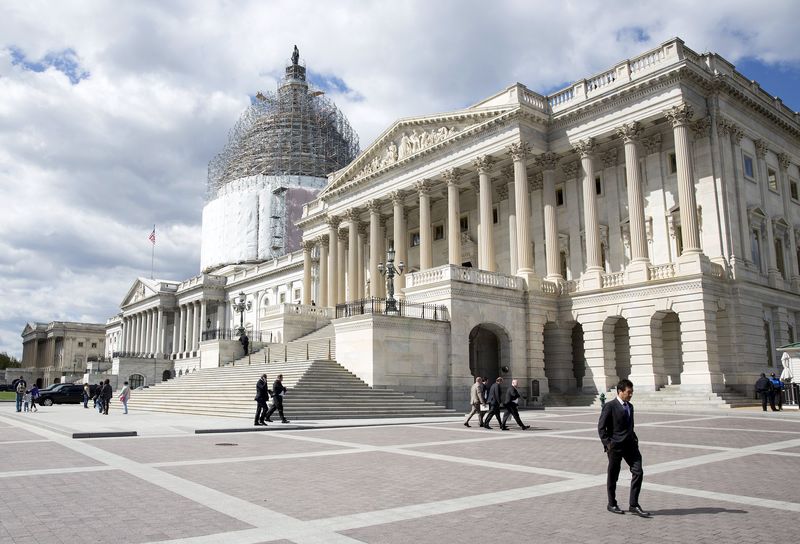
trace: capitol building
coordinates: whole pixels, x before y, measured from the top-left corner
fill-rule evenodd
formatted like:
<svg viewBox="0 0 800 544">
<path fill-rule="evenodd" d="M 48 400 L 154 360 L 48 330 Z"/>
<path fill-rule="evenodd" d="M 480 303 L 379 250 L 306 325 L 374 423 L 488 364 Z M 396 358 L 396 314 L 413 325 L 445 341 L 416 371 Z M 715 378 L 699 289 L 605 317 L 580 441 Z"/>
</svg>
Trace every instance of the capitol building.
<svg viewBox="0 0 800 544">
<path fill-rule="evenodd" d="M 343 114 L 305 82 L 305 68 L 294 58 L 277 93 L 259 97 L 236 126 L 228 145 L 209 167 L 208 198 L 203 214 L 202 273 L 184 281 L 137 279 L 122 301 L 121 312 L 107 323 L 105 345 L 112 366 L 102 372 L 146 383 L 226 364 L 238 357 L 237 327 L 242 324 L 257 350 L 290 344 L 325 328 L 335 346 L 335 360 L 374 388 L 389 388 L 455 408 L 464 407 L 474 376 L 518 378 L 525 398 L 534 401 L 568 395 L 593 395 L 610 390 L 621 377 L 634 381 L 637 391 L 750 392 L 759 373 L 781 370 L 777 347 L 794 342 L 800 303 L 800 116 L 714 53 L 697 54 L 676 38 L 545 96 L 516 83 L 464 109 L 396 120 L 363 152 Z M 311 116 L 289 119 L 281 104 L 301 102 Z"/>
</svg>

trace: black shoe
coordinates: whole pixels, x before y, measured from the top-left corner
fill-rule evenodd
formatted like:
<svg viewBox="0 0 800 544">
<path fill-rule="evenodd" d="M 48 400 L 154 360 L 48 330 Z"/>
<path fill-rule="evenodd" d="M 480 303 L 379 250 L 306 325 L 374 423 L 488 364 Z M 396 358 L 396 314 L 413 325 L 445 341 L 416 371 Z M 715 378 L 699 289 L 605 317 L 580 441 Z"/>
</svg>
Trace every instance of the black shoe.
<svg viewBox="0 0 800 544">
<path fill-rule="evenodd" d="M 485 426 L 484 424 L 484 428 L 488 430 L 492 430 L 492 427 L 487 424 Z"/>
<path fill-rule="evenodd" d="M 631 506 L 628 511 L 633 514 L 638 516 L 647 518 L 651 516 L 650 512 L 646 512 L 638 505 L 634 506 Z"/>
<path fill-rule="evenodd" d="M 272 423 L 272 422 L 271 418 L 266 418 L 266 421 L 270 423 Z"/>
<path fill-rule="evenodd" d="M 259 421 L 260 425 L 265 426 L 267 426 L 267 423 L 264 421 L 260 421 L 260 423 Z"/>
<path fill-rule="evenodd" d="M 624 511 L 621 510 L 618 506 L 619 505 L 608 505 L 607 508 L 608 511 L 615 514 L 624 514 Z"/>
<path fill-rule="evenodd" d="M 284 419 L 280 422 L 285 424 L 287 423 L 290 423 L 290 421 L 286 419 Z"/>
<path fill-rule="evenodd" d="M 258 426 L 263 425 L 259 422 L 254 422 L 254 426 Z"/>
<path fill-rule="evenodd" d="M 466 427 L 471 427 L 468 422 L 464 422 L 463 425 Z"/>
<path fill-rule="evenodd" d="M 530 425 L 525 425 L 520 428 L 523 430 L 525 430 L 530 429 Z"/>
<path fill-rule="evenodd" d="M 506 431 L 511 430 L 506 426 L 500 426 L 501 430 Z"/>
</svg>

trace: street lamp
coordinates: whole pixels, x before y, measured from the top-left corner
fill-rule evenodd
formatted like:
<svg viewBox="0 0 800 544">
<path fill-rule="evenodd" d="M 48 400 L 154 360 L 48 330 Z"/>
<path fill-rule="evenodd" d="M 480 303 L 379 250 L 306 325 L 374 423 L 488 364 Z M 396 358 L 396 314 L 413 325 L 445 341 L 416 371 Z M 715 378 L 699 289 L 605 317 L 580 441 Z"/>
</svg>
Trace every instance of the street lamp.
<svg viewBox="0 0 800 544">
<path fill-rule="evenodd" d="M 245 332 L 245 329 L 243 325 L 243 320 L 244 312 L 251 310 L 251 302 L 246 300 L 246 296 L 244 292 L 240 292 L 238 296 L 238 303 L 235 298 L 232 305 L 234 311 L 240 313 L 240 325 L 237 329 L 238 336 L 242 336 Z"/>
<path fill-rule="evenodd" d="M 387 290 L 386 313 L 398 313 L 397 300 L 394 297 L 394 275 L 403 275 L 404 269 L 404 264 L 401 260 L 396 268 L 394 264 L 395 252 L 394 247 L 390 247 L 387 253 L 387 261 L 385 265 L 382 262 L 378 264 L 378 271 L 387 278 Z"/>
</svg>

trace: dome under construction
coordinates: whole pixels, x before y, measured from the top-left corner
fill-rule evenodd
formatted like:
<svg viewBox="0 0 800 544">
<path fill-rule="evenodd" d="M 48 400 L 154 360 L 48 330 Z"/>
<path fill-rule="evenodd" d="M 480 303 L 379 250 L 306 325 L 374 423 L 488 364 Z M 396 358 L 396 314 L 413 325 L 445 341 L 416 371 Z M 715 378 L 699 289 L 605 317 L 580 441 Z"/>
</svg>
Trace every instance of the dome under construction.
<svg viewBox="0 0 800 544">
<path fill-rule="evenodd" d="M 328 174 L 342 168 L 352 161 L 359 152 L 357 136 L 342 113 L 321 91 L 310 88 L 306 80 L 306 69 L 299 61 L 299 52 L 295 46 L 291 64 L 285 68 L 285 76 L 275 93 L 258 93 L 231 131 L 225 149 L 209 162 L 206 198 L 202 221 L 201 269 L 207 271 L 231 264 L 257 262 L 274 258 L 299 249 L 301 233 L 293 224 L 301 216 L 302 206 L 314 198 L 326 185 Z"/>
</svg>

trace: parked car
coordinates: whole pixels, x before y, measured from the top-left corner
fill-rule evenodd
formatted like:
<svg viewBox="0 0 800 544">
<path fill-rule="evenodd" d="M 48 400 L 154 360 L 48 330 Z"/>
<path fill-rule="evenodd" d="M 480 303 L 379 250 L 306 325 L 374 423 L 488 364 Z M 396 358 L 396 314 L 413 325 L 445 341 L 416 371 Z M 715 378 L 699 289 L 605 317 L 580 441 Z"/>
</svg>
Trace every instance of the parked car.
<svg viewBox="0 0 800 544">
<path fill-rule="evenodd" d="M 14 389 L 11 384 L 0 384 L 0 392 L 7 391 L 14 391 Z"/>
<path fill-rule="evenodd" d="M 54 404 L 78 404 L 83 402 L 83 384 L 57 384 L 57 386 L 50 390 L 42 390 L 37 403 L 44 406 L 50 406 Z"/>
</svg>

